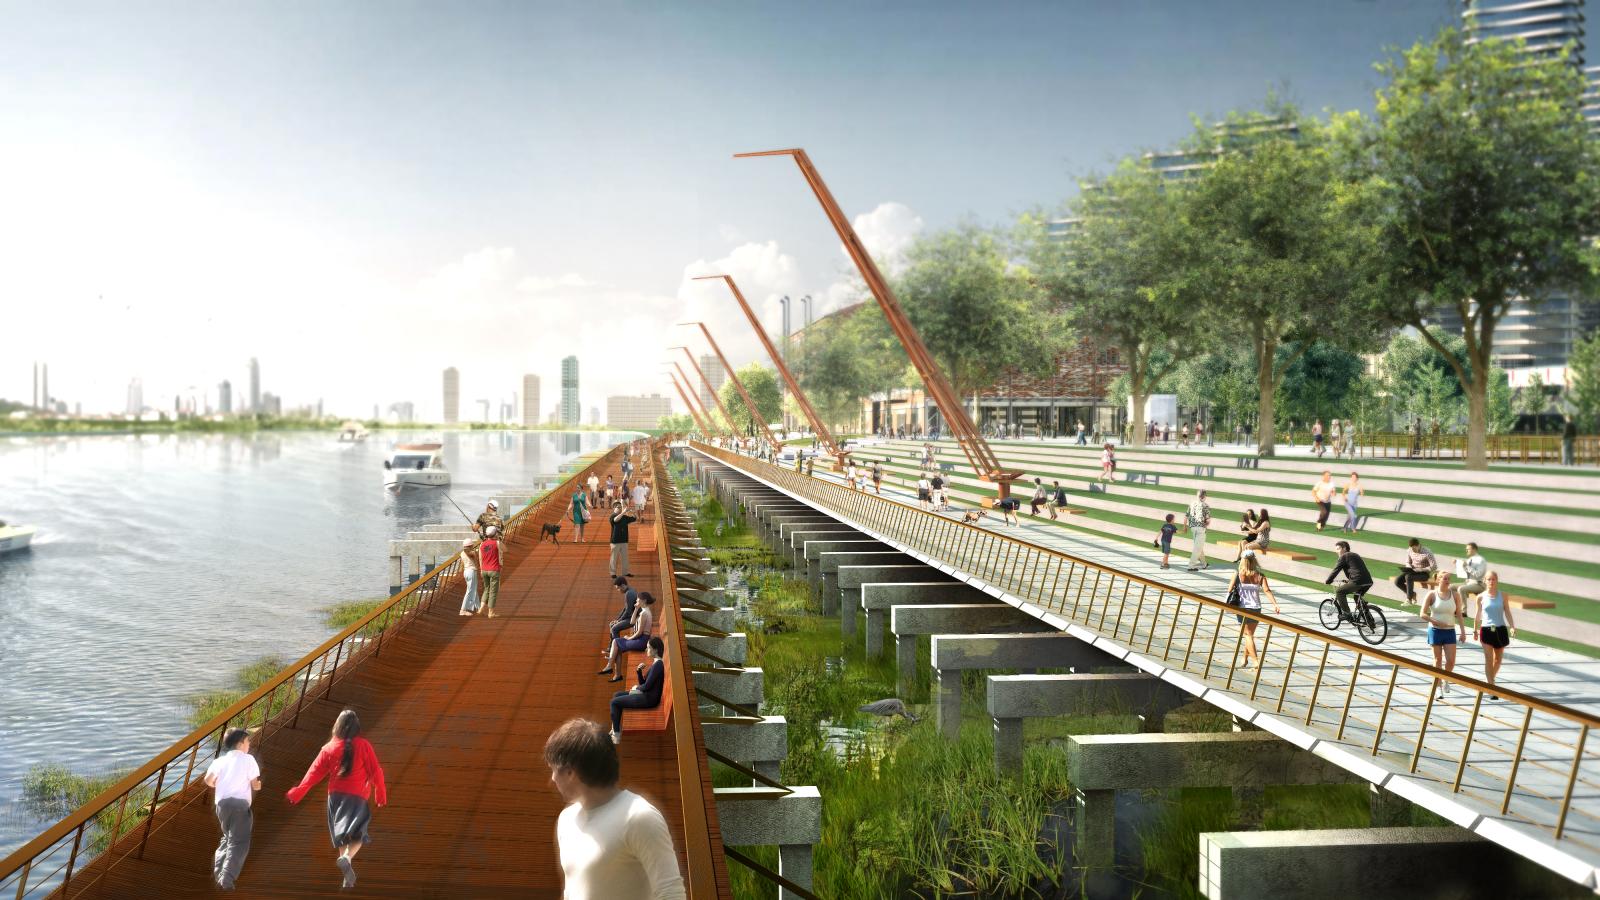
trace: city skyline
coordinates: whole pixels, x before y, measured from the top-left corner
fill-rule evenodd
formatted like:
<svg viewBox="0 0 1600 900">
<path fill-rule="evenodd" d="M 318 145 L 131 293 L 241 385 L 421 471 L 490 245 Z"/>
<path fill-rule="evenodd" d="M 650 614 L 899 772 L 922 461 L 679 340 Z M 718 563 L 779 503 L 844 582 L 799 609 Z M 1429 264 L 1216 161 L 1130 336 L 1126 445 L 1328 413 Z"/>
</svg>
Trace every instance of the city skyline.
<svg viewBox="0 0 1600 900">
<path fill-rule="evenodd" d="M 0 274 L 0 293 L 16 298 L 10 322 L 60 365 L 52 393 L 104 411 L 121 407 L 128 378 L 142 377 L 148 397 L 180 395 L 189 385 L 246 384 L 238 357 L 253 352 L 273 374 L 274 395 L 299 406 L 326 394 L 327 408 L 355 415 L 402 398 L 417 401 L 419 418 L 441 418 L 434 372 L 461 365 L 467 397 L 504 397 L 526 372 L 553 381 L 562 355 L 591 359 L 588 400 L 665 388 L 649 366 L 604 364 L 617 346 L 644 347 L 684 319 L 737 322 L 725 293 L 688 276 L 723 270 L 737 277 L 769 331 L 780 332 L 778 296 L 813 294 L 819 316 L 849 295 L 849 264 L 791 165 L 730 159 L 735 151 L 807 146 L 866 242 L 889 266 L 916 234 L 970 218 L 997 224 L 1034 205 L 1054 206 L 1121 154 L 1169 146 L 1189 130 L 1189 118 L 1257 104 L 1276 85 L 1307 108 L 1369 108 L 1385 44 L 1408 44 L 1455 20 L 1458 7 L 1443 0 L 1384 4 L 1338 0 L 1283 13 L 1281 4 L 1232 0 L 1202 8 L 1139 1 L 1111 8 L 1014 6 L 1002 15 L 948 3 L 903 10 L 828 3 L 829 15 L 779 7 L 732 7 L 718 12 L 614 5 L 516 7 L 470 13 L 425 7 L 379 17 L 371 5 L 134 8 L 95 3 L 96 15 L 42 7 L 15 10 L 0 41 L 0 98 L 14 113 L 0 124 L 0 236 L 17 262 Z M 746 328 L 718 333 L 735 367 L 761 358 Z M 0 362 L 0 397 L 27 397 L 27 368 Z M 233 124 L 241 94 L 258 110 L 248 131 Z M 675 111 L 689 102 L 719 111 L 710 119 Z M 60 329 L 58 310 L 71 309 L 80 328 Z M 638 136 L 665 150 L 641 158 Z M 384 61 L 415 59 L 404 72 Z"/>
</svg>

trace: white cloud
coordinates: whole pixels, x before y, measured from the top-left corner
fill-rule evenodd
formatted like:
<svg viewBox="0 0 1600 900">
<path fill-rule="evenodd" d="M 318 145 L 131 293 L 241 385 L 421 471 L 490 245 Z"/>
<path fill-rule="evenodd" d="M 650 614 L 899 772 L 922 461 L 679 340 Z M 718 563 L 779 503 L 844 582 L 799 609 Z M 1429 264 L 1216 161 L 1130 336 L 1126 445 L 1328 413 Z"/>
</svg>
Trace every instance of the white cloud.
<svg viewBox="0 0 1600 900">
<path fill-rule="evenodd" d="M 537 293 L 555 290 L 559 288 L 579 289 L 605 286 L 600 283 L 589 279 L 576 272 L 569 272 L 556 277 L 538 276 L 528 276 L 521 279 L 516 286 L 520 292 Z"/>
<path fill-rule="evenodd" d="M 864 244 L 886 275 L 893 276 L 904 270 L 906 263 L 906 253 L 925 225 L 920 216 L 904 204 L 889 201 L 881 203 L 870 212 L 857 215 L 852 221 L 852 225 Z"/>
<path fill-rule="evenodd" d="M 503 285 L 510 277 L 516 265 L 516 251 L 510 247 L 486 247 L 466 254 L 461 258 L 441 266 L 423 280 L 423 290 L 429 293 L 450 296 L 469 295 Z"/>
</svg>

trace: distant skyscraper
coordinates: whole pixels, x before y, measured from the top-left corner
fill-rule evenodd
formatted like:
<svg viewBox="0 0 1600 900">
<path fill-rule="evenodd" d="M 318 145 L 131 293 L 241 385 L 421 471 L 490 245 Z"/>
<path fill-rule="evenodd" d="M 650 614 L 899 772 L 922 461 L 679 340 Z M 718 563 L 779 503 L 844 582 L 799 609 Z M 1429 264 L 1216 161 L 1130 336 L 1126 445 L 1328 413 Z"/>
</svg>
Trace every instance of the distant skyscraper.
<svg viewBox="0 0 1600 900">
<path fill-rule="evenodd" d="M 262 401 L 259 364 L 257 358 L 251 358 L 248 365 L 249 393 L 249 407 L 242 412 L 255 413 L 262 411 L 261 405 Z"/>
<path fill-rule="evenodd" d="M 459 417 L 460 388 L 458 371 L 454 366 L 444 369 L 443 376 L 443 421 L 447 424 L 458 423 Z"/>
<path fill-rule="evenodd" d="M 140 415 L 144 409 L 144 402 L 142 390 L 142 382 L 140 378 L 136 377 L 130 381 L 127 391 L 126 414 L 134 416 Z"/>
<path fill-rule="evenodd" d="M 41 366 L 40 389 L 40 398 L 39 407 L 48 410 L 53 409 L 51 397 L 48 387 L 48 364 L 44 362 Z"/>
<path fill-rule="evenodd" d="M 232 407 L 231 384 L 228 380 L 223 380 L 218 386 L 218 404 L 217 411 L 223 415 L 228 415 L 232 413 Z"/>
<path fill-rule="evenodd" d="M 561 380 L 560 417 L 563 425 L 581 425 L 581 409 L 579 397 L 579 363 L 576 356 L 568 356 L 561 361 Z"/>
<path fill-rule="evenodd" d="M 40 363 L 34 361 L 33 368 L 33 376 L 32 393 L 30 399 L 30 406 L 36 409 L 42 409 L 43 407 L 40 390 Z"/>
<path fill-rule="evenodd" d="M 592 406 L 590 412 L 590 417 L 589 424 L 593 425 L 597 425 L 601 424 L 601 417 L 600 408 L 597 406 Z"/>
<path fill-rule="evenodd" d="M 608 396 L 605 423 L 611 427 L 644 430 L 657 428 L 661 417 L 671 414 L 671 405 L 669 400 L 657 394 L 646 396 Z"/>
<path fill-rule="evenodd" d="M 415 421 L 415 413 L 414 404 L 408 401 L 398 401 L 389 405 L 388 412 L 392 420 L 401 423 L 409 423 Z M 378 417 L 375 410 L 374 418 Z"/>
<path fill-rule="evenodd" d="M 522 383 L 522 423 L 524 427 L 531 427 L 539 425 L 540 380 L 537 375 L 525 374 Z"/>
<path fill-rule="evenodd" d="M 726 371 L 719 358 L 710 354 L 704 354 L 699 359 L 699 366 L 705 376 L 705 380 L 710 383 L 709 391 L 704 383 L 700 384 L 699 392 L 702 405 L 709 409 L 715 409 L 717 401 L 712 397 L 712 392 L 718 392 L 727 379 Z"/>
</svg>

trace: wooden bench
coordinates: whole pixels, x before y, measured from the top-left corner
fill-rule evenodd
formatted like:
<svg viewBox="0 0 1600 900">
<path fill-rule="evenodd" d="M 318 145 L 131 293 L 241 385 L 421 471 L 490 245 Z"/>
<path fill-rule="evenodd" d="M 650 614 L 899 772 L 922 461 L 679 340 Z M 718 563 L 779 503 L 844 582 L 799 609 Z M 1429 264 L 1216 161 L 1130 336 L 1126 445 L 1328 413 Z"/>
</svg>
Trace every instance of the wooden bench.
<svg viewBox="0 0 1600 900">
<path fill-rule="evenodd" d="M 656 707 L 648 709 L 624 709 L 622 716 L 623 731 L 664 731 L 668 727 L 672 705 L 672 679 L 670 667 L 664 664 L 662 689 L 660 702 Z M 648 654 L 639 651 L 627 654 L 626 663 L 632 663 L 621 670 L 624 675 L 626 685 L 630 689 L 638 683 L 634 673 L 634 667 L 640 662 L 651 663 Z M 667 636 L 663 636 L 664 643 Z"/>
<path fill-rule="evenodd" d="M 1506 593 L 1505 597 L 1508 604 L 1516 608 L 1527 609 L 1554 609 L 1557 604 L 1553 601 L 1532 598 Z"/>
<path fill-rule="evenodd" d="M 1313 561 L 1317 558 L 1312 554 L 1275 547 L 1270 547 L 1264 551 L 1258 551 L 1270 556 L 1277 557 L 1299 562 Z M 1219 542 L 1220 544 L 1237 549 L 1241 542 L 1236 540 Z"/>
</svg>

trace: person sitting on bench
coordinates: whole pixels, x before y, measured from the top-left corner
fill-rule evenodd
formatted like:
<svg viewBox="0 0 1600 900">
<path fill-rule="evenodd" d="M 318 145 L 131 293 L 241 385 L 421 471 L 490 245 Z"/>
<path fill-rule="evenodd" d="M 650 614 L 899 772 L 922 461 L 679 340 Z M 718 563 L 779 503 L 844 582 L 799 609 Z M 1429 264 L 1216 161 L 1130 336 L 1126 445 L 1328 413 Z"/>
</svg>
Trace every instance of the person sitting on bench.
<svg viewBox="0 0 1600 900">
<path fill-rule="evenodd" d="M 610 712 L 612 727 L 610 734 L 613 744 L 619 744 L 622 731 L 621 722 L 623 711 L 627 709 L 654 709 L 660 705 L 664 679 L 664 644 L 660 636 L 652 636 L 646 644 L 647 654 L 652 660 L 647 671 L 643 662 L 635 668 L 637 684 L 632 690 L 616 692 L 610 702 Z"/>
<path fill-rule="evenodd" d="M 640 592 L 638 598 L 641 605 L 637 609 L 634 616 L 634 631 L 627 635 L 620 635 L 612 640 L 611 645 L 607 653 L 607 665 L 596 674 L 603 675 L 614 675 L 608 680 L 614 682 L 623 680 L 623 675 L 615 670 L 619 659 L 624 653 L 645 649 L 652 634 L 653 616 L 651 608 L 656 601 L 650 592 Z"/>
<path fill-rule="evenodd" d="M 1335 588 L 1335 600 L 1343 615 L 1350 616 L 1350 610 L 1346 597 L 1350 594 L 1365 594 L 1373 587 L 1373 579 L 1362 557 L 1352 551 L 1348 542 L 1340 540 L 1335 545 L 1339 555 L 1337 564 L 1325 580 L 1325 584 L 1332 584 L 1335 578 L 1343 574 L 1346 580 Z"/>
<path fill-rule="evenodd" d="M 610 639 L 615 639 L 626 629 L 633 627 L 637 604 L 638 594 L 636 590 L 630 587 L 625 577 L 619 576 L 614 576 L 613 583 L 624 596 L 624 605 L 619 616 L 609 624 Z M 607 645 L 609 649 L 609 640 Z"/>
</svg>

